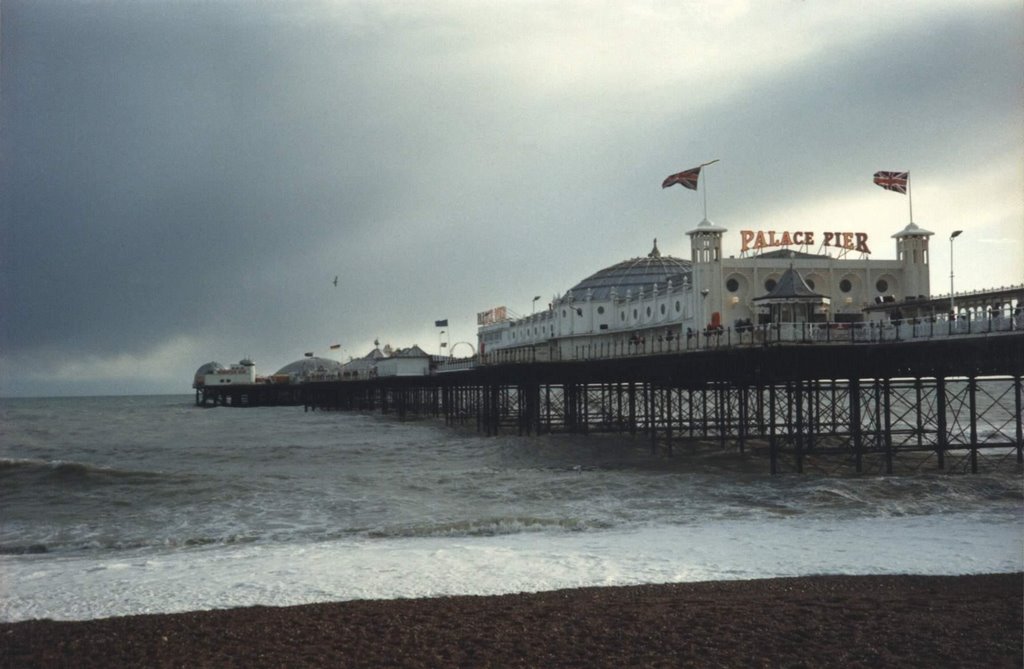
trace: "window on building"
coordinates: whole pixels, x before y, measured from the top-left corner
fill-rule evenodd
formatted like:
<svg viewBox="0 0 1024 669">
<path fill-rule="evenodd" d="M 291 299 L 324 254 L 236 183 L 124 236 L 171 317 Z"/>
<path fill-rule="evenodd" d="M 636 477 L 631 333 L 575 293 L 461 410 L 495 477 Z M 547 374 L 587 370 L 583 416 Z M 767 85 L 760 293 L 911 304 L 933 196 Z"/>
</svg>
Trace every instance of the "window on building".
<svg viewBox="0 0 1024 669">
<path fill-rule="evenodd" d="M 764 284 L 766 291 L 771 292 L 775 288 L 777 284 L 776 280 L 772 279 L 767 279 Z"/>
<path fill-rule="evenodd" d="M 876 283 L 876 288 L 879 293 L 885 293 L 889 288 L 888 282 L 884 279 L 879 279 Z"/>
<path fill-rule="evenodd" d="M 727 280 L 726 285 L 727 291 L 735 293 L 739 289 L 739 282 L 735 278 L 731 278 Z"/>
<path fill-rule="evenodd" d="M 598 306 L 597 309 L 597 313 L 600 314 L 604 314 L 605 312 L 605 310 L 603 306 Z"/>
<path fill-rule="evenodd" d="M 842 293 L 847 293 L 851 292 L 852 288 L 852 284 L 850 280 L 846 279 L 842 279 L 839 284 L 839 287 Z"/>
<path fill-rule="evenodd" d="M 806 279 L 806 282 L 809 288 L 813 289 L 815 288 L 815 284 L 813 280 L 814 279 Z"/>
</svg>

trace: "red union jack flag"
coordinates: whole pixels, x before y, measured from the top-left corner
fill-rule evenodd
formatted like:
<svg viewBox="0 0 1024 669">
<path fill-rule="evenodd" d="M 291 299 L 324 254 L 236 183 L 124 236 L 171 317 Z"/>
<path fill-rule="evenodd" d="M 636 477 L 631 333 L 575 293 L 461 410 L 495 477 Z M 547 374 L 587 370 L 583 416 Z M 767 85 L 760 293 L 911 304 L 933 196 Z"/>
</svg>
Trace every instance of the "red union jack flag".
<svg viewBox="0 0 1024 669">
<path fill-rule="evenodd" d="M 688 189 L 696 190 L 701 167 L 697 167 L 675 174 L 671 175 L 664 180 L 662 184 L 662 188 L 666 188 L 675 184 L 679 184 Z"/>
<path fill-rule="evenodd" d="M 879 171 L 874 174 L 874 183 L 885 189 L 895 191 L 906 195 L 909 179 L 909 172 L 901 172 Z"/>
</svg>

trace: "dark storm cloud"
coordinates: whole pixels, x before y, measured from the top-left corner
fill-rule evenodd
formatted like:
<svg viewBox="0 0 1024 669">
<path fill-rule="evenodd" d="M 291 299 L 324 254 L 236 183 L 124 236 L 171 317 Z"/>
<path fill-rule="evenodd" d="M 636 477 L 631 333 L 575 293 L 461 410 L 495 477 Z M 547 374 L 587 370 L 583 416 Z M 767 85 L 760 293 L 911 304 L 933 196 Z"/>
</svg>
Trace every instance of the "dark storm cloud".
<svg viewBox="0 0 1024 669">
<path fill-rule="evenodd" d="M 21 316 L 6 323 L 5 350 L 71 341 L 88 350 L 113 351 L 145 345 L 189 323 L 193 328 L 222 318 L 226 304 L 250 309 L 259 299 L 254 262 L 267 269 L 340 229 L 353 234 L 368 221 L 367 210 L 397 179 L 390 169 L 420 142 L 413 129 L 377 124 L 372 83 L 360 69 L 354 43 L 289 24 L 275 25 L 240 18 L 234 6 L 178 4 L 12 4 L 4 14 L 4 111 L 9 168 L 4 210 L 11 244 L 4 260 L 4 283 Z M 326 84 L 347 92 L 344 96 L 323 94 Z M 288 45 L 302 42 L 298 56 Z"/>
<path fill-rule="evenodd" d="M 202 288 L 215 292 L 219 278 L 241 270 L 243 258 L 224 253 L 261 214 L 259 187 L 274 148 L 265 136 L 243 136 L 245 99 L 235 105 L 217 89 L 231 85 L 231 71 L 242 63 L 221 63 L 222 82 L 188 54 L 201 46 L 218 51 L 217 27 L 192 16 L 184 28 L 179 20 L 162 24 L 151 5 L 128 21 L 116 6 L 48 6 L 51 12 L 15 5 L 4 16 L 5 44 L 5 114 L 10 132 L 11 188 L 7 199 L 15 253 L 5 260 L 5 271 L 17 304 L 36 305 L 38 312 L 7 325 L 15 347 L 29 340 L 41 345 L 70 338 L 87 348 L 125 346 L 165 329 L 187 312 L 203 319 L 205 301 L 193 299 Z M 243 164 L 249 178 L 240 182 L 228 164 Z"/>
<path fill-rule="evenodd" d="M 265 322 L 269 338 L 309 315 L 308 290 L 338 267 L 307 271 L 318 248 L 337 241 L 346 286 L 365 296 L 375 287 L 412 288 L 417 282 L 380 271 L 381 254 L 401 261 L 410 238 L 428 241 L 430 232 L 451 222 L 431 219 L 430 210 L 444 205 L 475 206 L 443 154 L 461 151 L 458 141 L 498 142 L 478 127 L 490 98 L 457 78 L 436 89 L 429 54 L 403 63 L 412 50 L 387 34 L 321 30 L 308 23 L 247 17 L 244 4 L 14 4 L 5 14 L 5 113 L 10 172 L 5 202 L 11 245 L 3 266 L 5 287 L 19 317 L 6 322 L 3 345 L 8 353 L 28 347 L 68 346 L 101 353 L 139 350 L 177 331 L 246 330 Z M 437 37 L 412 28 L 413 37 L 432 44 Z"/>
</svg>

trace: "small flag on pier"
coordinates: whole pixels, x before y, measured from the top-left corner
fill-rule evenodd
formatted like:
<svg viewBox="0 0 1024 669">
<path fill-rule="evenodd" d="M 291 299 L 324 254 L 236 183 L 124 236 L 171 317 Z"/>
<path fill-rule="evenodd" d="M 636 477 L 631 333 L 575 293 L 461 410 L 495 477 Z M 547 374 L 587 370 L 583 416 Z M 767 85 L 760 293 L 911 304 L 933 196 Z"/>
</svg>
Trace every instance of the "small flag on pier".
<svg viewBox="0 0 1024 669">
<path fill-rule="evenodd" d="M 694 168 L 675 174 L 671 175 L 664 180 L 662 184 L 662 188 L 666 188 L 672 185 L 678 184 L 683 185 L 686 189 L 697 190 L 698 182 L 701 167 Z"/>
<path fill-rule="evenodd" d="M 448 326 L 448 322 L 447 318 L 442 320 L 436 320 L 435 322 L 435 326 L 438 327 L 446 327 Z"/>
<path fill-rule="evenodd" d="M 904 194 L 907 194 L 907 190 L 909 178 L 909 172 L 902 172 L 880 171 L 874 174 L 873 180 L 875 184 L 885 189 L 890 190 Z"/>
</svg>

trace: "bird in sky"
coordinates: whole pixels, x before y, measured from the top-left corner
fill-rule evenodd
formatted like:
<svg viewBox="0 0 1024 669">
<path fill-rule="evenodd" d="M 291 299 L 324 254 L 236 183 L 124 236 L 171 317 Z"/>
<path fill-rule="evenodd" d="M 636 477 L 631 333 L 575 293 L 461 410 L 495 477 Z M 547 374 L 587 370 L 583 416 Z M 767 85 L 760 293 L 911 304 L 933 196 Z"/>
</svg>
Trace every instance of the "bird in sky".
<svg viewBox="0 0 1024 669">
<path fill-rule="evenodd" d="M 333 280 L 333 284 L 336 288 L 338 284 L 338 276 L 336 275 Z"/>
</svg>

